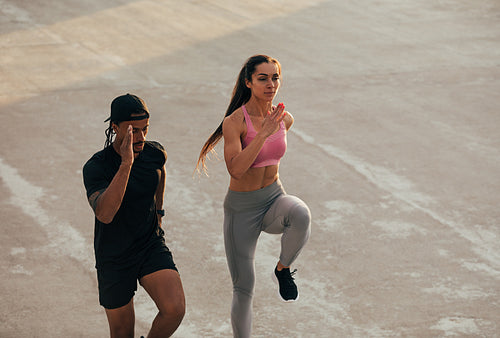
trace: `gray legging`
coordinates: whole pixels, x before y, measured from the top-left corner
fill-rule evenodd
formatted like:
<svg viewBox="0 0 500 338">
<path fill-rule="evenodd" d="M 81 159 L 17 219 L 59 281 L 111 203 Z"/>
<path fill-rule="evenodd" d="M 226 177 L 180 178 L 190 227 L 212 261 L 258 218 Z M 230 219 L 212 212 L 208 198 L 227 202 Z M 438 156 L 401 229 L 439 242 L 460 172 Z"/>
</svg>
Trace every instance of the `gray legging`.
<svg viewBox="0 0 500 338">
<path fill-rule="evenodd" d="M 224 203 L 224 237 L 227 260 L 233 284 L 233 296 L 231 312 L 231 318 L 234 337 L 249 337 L 251 332 L 252 312 L 252 302 L 255 280 L 255 273 L 254 258 L 257 241 L 261 231 L 273 234 L 282 234 L 280 260 L 283 265 L 290 266 L 296 258 L 309 238 L 311 214 L 309 209 L 305 203 L 297 197 L 286 194 L 279 180 L 262 189 L 248 192 L 241 192 L 228 190 Z"/>
</svg>

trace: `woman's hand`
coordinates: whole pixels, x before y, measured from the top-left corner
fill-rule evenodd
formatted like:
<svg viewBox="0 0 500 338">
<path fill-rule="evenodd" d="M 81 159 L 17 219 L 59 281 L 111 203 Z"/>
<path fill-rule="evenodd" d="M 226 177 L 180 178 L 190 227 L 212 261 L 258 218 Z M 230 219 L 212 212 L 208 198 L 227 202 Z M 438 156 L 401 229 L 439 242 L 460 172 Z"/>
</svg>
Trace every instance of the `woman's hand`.
<svg viewBox="0 0 500 338">
<path fill-rule="evenodd" d="M 268 137 L 278 130 L 281 122 L 284 118 L 286 114 L 284 111 L 285 107 L 283 103 L 279 103 L 277 106 L 273 107 L 271 112 L 268 112 L 267 116 L 264 118 L 260 132 L 264 137 Z"/>
</svg>

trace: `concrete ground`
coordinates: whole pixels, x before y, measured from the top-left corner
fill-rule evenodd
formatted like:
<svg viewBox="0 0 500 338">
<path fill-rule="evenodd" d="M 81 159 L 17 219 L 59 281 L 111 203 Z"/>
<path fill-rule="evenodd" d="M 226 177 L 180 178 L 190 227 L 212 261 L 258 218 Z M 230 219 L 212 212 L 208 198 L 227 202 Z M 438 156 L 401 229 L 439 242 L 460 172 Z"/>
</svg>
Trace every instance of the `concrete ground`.
<svg viewBox="0 0 500 338">
<path fill-rule="evenodd" d="M 279 237 L 262 234 L 256 259 L 257 279 L 254 306 L 253 337 L 438 337 L 443 336 L 500 337 L 500 108 L 500 3 L 496 0 L 399 0 L 359 1 L 283 0 L 255 2 L 222 0 L 192 1 L 156 0 L 62 1 L 0 0 L 0 215 L 2 231 L 0 237 L 0 337 L 106 337 L 109 331 L 103 309 L 98 304 L 93 252 L 93 216 L 85 198 L 81 169 L 84 162 L 104 145 L 105 121 L 112 98 L 128 92 L 144 97 L 151 111 L 150 139 L 161 141 L 168 150 L 166 201 L 166 237 L 180 271 L 187 299 L 187 315 L 174 337 L 230 337 L 231 286 L 224 253 L 222 233 L 222 203 L 229 179 L 222 160 L 209 162 L 209 177 L 192 175 L 201 145 L 222 120 L 238 70 L 249 55 L 264 53 L 279 58 L 283 67 L 283 85 L 276 102 L 284 102 L 297 121 L 288 136 L 288 150 L 279 170 L 287 192 L 301 197 L 311 208 L 313 220 L 311 239 L 294 266 L 301 295 L 299 302 L 284 305 L 276 296 L 276 288 L 269 276 L 278 258 Z M 136 336 L 146 335 L 156 308 L 141 288 L 136 297 Z"/>
</svg>

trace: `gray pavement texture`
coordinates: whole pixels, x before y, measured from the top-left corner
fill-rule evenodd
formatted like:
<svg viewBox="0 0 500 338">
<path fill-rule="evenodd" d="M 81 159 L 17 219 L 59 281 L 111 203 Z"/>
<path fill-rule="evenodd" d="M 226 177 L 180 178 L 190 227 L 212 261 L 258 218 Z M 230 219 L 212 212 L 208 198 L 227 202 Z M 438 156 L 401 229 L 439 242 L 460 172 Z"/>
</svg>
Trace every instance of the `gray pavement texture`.
<svg viewBox="0 0 500 338">
<path fill-rule="evenodd" d="M 209 163 L 209 177 L 192 175 L 201 145 L 222 119 L 238 71 L 248 56 L 263 52 L 279 59 L 283 67 L 283 85 L 276 102 L 284 102 L 296 121 L 288 139 L 288 151 L 279 169 L 286 191 L 307 201 L 313 213 L 312 237 L 294 266 L 301 295 L 299 303 L 282 304 L 269 277 L 278 257 L 279 237 L 263 234 L 257 247 L 253 337 L 440 337 L 445 336 L 500 337 L 500 111 L 500 4 L 498 0 L 423 0 L 337 1 L 281 0 L 261 2 L 219 0 L 197 1 L 152 0 L 64 1 L 0 0 L 0 212 L 2 231 L 0 238 L 0 337 L 106 337 L 109 331 L 103 309 L 98 304 L 93 252 L 93 217 L 85 197 L 80 169 L 86 160 L 103 146 L 105 123 L 112 98 L 129 91 L 146 99 L 152 114 L 149 138 L 162 142 L 168 150 L 166 201 L 166 237 L 182 276 L 187 299 L 187 315 L 174 337 L 230 337 L 231 284 L 224 254 L 222 231 L 222 203 L 229 181 L 223 161 L 215 159 Z M 145 335 L 156 312 L 154 304 L 140 287 L 135 299 L 137 336 Z"/>
</svg>

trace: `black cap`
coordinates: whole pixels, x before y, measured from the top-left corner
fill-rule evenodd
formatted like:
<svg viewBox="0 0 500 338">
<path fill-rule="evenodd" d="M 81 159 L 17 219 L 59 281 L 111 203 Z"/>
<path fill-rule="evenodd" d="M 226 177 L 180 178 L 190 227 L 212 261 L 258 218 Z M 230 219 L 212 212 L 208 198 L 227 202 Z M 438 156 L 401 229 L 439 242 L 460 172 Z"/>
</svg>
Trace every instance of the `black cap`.
<svg viewBox="0 0 500 338">
<path fill-rule="evenodd" d="M 149 118 L 149 114 L 148 109 L 145 103 L 142 99 L 135 95 L 129 94 L 127 94 L 117 97 L 112 101 L 111 106 L 111 115 L 105 122 L 109 121 L 116 122 L 138 120 Z M 130 115 L 137 114 L 142 114 L 143 115 L 135 116 Z"/>
</svg>

